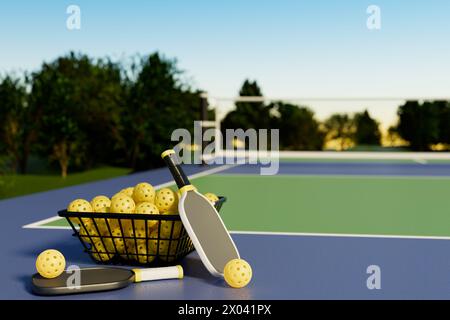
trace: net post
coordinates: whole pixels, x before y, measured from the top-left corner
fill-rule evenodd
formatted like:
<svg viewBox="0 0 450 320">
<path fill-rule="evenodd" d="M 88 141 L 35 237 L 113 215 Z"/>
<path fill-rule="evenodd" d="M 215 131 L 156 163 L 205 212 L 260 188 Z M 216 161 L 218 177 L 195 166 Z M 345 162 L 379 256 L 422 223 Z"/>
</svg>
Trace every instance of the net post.
<svg viewBox="0 0 450 320">
<path fill-rule="evenodd" d="M 205 128 L 203 124 L 204 122 L 208 121 L 208 94 L 205 92 L 200 92 L 200 106 L 201 124 L 202 122 L 201 129 L 201 133 L 202 137 L 201 142 L 202 140 L 201 147 L 201 155 L 200 153 L 201 158 L 201 162 L 204 167 L 206 163 L 206 162 L 203 156 L 203 153 L 207 145 L 207 141 L 203 140 L 203 136 Z"/>
</svg>

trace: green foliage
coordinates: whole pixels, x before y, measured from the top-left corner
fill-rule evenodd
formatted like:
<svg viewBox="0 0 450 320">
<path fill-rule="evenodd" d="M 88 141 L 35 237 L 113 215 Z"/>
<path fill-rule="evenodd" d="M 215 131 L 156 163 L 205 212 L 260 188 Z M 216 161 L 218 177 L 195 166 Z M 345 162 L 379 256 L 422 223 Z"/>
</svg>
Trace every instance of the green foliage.
<svg viewBox="0 0 450 320">
<path fill-rule="evenodd" d="M 127 155 L 130 166 L 135 170 L 142 170 L 161 165 L 160 156 L 161 152 L 172 146 L 171 135 L 173 130 L 180 128 L 193 129 L 193 121 L 200 119 L 200 100 L 199 93 L 195 92 L 184 83 L 179 80 L 179 71 L 176 66 L 176 61 L 166 59 L 155 53 L 146 58 L 141 60 L 139 65 L 133 68 L 139 70 L 136 81 L 130 85 L 127 106 L 124 117 L 123 135 L 125 139 L 125 147 L 124 151 Z"/>
<path fill-rule="evenodd" d="M 332 140 L 335 139 L 339 139 L 341 146 L 341 150 L 345 149 L 348 140 L 352 140 L 354 136 L 355 129 L 353 119 L 347 114 L 333 114 L 326 120 L 324 124 L 326 129 L 328 133 L 328 138 Z"/>
<path fill-rule="evenodd" d="M 398 111 L 399 121 L 397 130 L 401 137 L 410 143 L 411 149 L 421 151 L 429 150 L 431 144 L 440 143 L 449 143 L 450 139 L 450 108 L 448 102 L 443 101 L 439 101 L 419 103 L 418 101 L 409 101 L 399 107 Z"/>
<path fill-rule="evenodd" d="M 114 163 L 114 152 L 121 140 L 119 133 L 124 92 L 122 84 L 121 71 L 120 67 L 108 61 L 94 61 L 84 55 L 77 55 L 72 53 L 65 57 L 61 57 L 49 64 L 44 64 L 41 70 L 32 75 L 32 88 L 30 96 L 30 105 L 37 109 L 41 110 L 42 118 L 40 122 L 39 151 L 43 156 L 48 156 L 51 161 L 57 161 L 61 168 L 61 175 L 65 176 L 70 165 L 88 168 L 99 163 Z"/>
<path fill-rule="evenodd" d="M 236 129 L 240 128 L 246 130 L 250 128 L 269 128 L 271 123 L 270 108 L 266 106 L 263 102 L 237 102 L 235 110 L 228 113 L 222 122 L 222 130 L 229 129 Z M 256 81 L 245 80 L 240 90 L 239 95 L 242 96 L 247 96 L 258 97 L 262 96 L 262 92 Z"/>
<path fill-rule="evenodd" d="M 360 113 L 356 113 L 353 120 L 355 125 L 354 142 L 358 145 L 380 145 L 381 135 L 379 128 L 379 123 L 370 116 L 367 110 L 363 111 L 365 112 Z"/>
<path fill-rule="evenodd" d="M 274 118 L 272 128 L 280 128 L 280 149 L 287 150 L 320 150 L 323 148 L 325 133 L 320 130 L 320 124 L 314 117 L 314 112 L 305 107 L 300 107 L 290 104 L 276 103 L 269 106 L 270 108 L 278 111 L 279 116 Z"/>
<path fill-rule="evenodd" d="M 26 160 L 30 151 L 30 147 L 35 129 L 34 119 L 36 114 L 34 110 L 27 105 L 27 93 L 25 87 L 25 83 L 21 80 L 6 76 L 0 84 L 0 152 L 4 152 L 10 160 L 11 168 L 14 172 L 18 169 L 23 173 L 25 169 Z"/>
</svg>

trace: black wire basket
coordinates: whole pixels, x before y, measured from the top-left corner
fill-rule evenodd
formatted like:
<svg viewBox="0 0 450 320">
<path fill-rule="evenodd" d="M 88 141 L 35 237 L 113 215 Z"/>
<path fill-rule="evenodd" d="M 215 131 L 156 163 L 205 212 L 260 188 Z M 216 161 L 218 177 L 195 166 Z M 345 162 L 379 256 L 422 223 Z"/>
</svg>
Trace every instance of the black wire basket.
<svg viewBox="0 0 450 320">
<path fill-rule="evenodd" d="M 69 212 L 65 210 L 60 210 L 58 215 L 67 219 L 74 232 L 73 236 L 78 237 L 85 250 L 95 262 L 102 264 L 141 265 L 142 266 L 173 265 L 195 249 L 186 231 L 178 214 L 161 214 L 155 215 L 143 214 L 103 213 Z M 219 198 L 214 207 L 219 211 L 226 200 L 225 196 Z"/>
</svg>

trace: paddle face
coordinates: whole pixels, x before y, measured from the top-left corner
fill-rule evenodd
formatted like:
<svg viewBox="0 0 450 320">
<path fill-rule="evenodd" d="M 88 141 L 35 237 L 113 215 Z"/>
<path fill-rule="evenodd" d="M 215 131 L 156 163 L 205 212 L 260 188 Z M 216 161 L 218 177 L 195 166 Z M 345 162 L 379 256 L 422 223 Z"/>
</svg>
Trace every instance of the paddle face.
<svg viewBox="0 0 450 320">
<path fill-rule="evenodd" d="M 85 269 L 80 269 L 79 278 L 80 282 L 78 287 L 74 287 L 74 273 L 63 272 L 59 277 L 52 279 L 44 278 L 38 274 L 34 274 L 32 277 L 32 289 L 34 293 L 41 295 L 52 295 L 73 294 L 120 289 L 134 282 L 135 275 L 133 271 L 119 268 L 89 268 Z"/>
<path fill-rule="evenodd" d="M 222 220 L 215 208 L 206 197 L 194 190 L 183 193 L 179 203 L 179 213 L 184 226 L 190 237 L 203 263 L 210 273 L 217 276 L 222 276 L 226 263 L 233 259 L 240 259 L 239 253 Z"/>
</svg>

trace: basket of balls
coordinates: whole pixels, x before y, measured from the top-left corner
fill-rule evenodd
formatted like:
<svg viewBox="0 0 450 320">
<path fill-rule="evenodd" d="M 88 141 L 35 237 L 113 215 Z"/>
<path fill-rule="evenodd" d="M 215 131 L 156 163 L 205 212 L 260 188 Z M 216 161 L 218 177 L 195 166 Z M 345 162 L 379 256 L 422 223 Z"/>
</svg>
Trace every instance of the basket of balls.
<svg viewBox="0 0 450 320">
<path fill-rule="evenodd" d="M 110 198 L 104 195 L 96 196 L 90 201 L 79 199 L 72 201 L 66 210 L 59 211 L 58 215 L 67 219 L 74 232 L 74 236 L 78 237 L 85 250 L 96 263 L 109 264 L 144 265 L 149 266 L 174 264 L 194 250 L 194 246 L 185 229 L 178 214 L 178 205 L 179 193 L 169 188 L 165 188 L 155 191 L 151 184 L 143 182 L 131 187 L 123 189 Z M 219 211 L 226 199 L 207 192 L 205 195 Z"/>
</svg>

